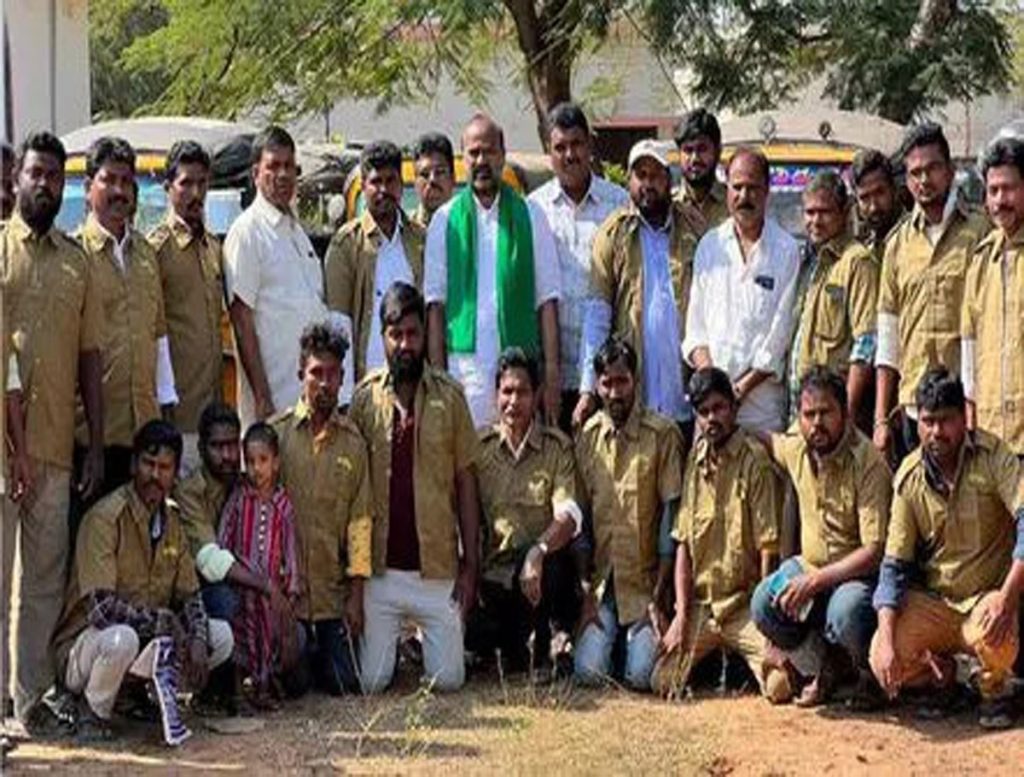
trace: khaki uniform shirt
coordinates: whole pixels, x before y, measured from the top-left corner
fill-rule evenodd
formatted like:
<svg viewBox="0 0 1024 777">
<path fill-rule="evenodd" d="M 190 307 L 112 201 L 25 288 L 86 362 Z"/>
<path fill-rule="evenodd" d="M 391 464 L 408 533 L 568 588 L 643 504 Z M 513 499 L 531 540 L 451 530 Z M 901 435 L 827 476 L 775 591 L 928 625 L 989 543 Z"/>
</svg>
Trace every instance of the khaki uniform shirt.
<svg viewBox="0 0 1024 777">
<path fill-rule="evenodd" d="M 960 369 L 960 338 L 961 310 L 967 266 L 977 243 L 988 230 L 987 221 L 983 215 L 958 202 L 938 243 L 933 247 L 926 234 L 926 218 L 918 206 L 888 237 L 881 273 L 878 312 L 897 316 L 899 324 L 900 366 L 899 405 L 915 405 L 914 395 L 919 382 L 930 367 L 941 365 L 958 374 Z"/>
<path fill-rule="evenodd" d="M 500 425 L 484 429 L 480 436 L 478 477 L 485 531 L 484 571 L 515 564 L 521 554 L 538 540 L 553 519 L 556 511 L 567 502 L 578 502 L 576 471 L 571 440 L 558 430 L 535 422 L 528 433 L 519 452 L 514 451 L 508 438 Z"/>
<path fill-rule="evenodd" d="M 636 373 L 639 381 L 643 375 L 644 263 L 640 234 L 641 216 L 633 204 L 611 214 L 596 234 L 593 243 L 590 288 L 592 296 L 607 303 L 612 309 L 611 334 L 619 335 L 633 347 L 637 354 L 639 363 Z M 679 341 L 683 341 L 693 273 L 693 258 L 702 230 L 699 216 L 694 209 L 674 200 L 672 204 L 669 267 L 674 297 L 678 309 Z M 638 387 L 638 396 L 643 396 L 642 388 Z"/>
<path fill-rule="evenodd" d="M 586 424 L 576 443 L 577 464 L 592 516 L 594 539 L 595 581 L 601 596 L 614 571 L 614 588 L 619 624 L 629 624 L 646 616 L 657 574 L 659 529 L 664 505 L 680 497 L 682 490 L 682 437 L 677 426 L 668 419 L 637 404 L 623 428 L 616 430 L 607 412 L 598 412 Z"/>
<path fill-rule="evenodd" d="M 315 621 L 342 617 L 347 586 L 346 577 L 369 577 L 371 570 L 372 501 L 365 444 L 354 424 L 336 410 L 320 435 L 314 438 L 310 425 L 311 411 L 301 400 L 298 405 L 277 417 L 273 422 L 280 439 L 281 476 L 294 507 L 297 551 L 301 587 L 297 613 L 301 619 Z"/>
<path fill-rule="evenodd" d="M 413 458 L 415 515 L 422 577 L 436 579 L 455 579 L 458 569 L 459 520 L 455 475 L 476 463 L 478 442 L 462 388 L 445 373 L 426 366 L 414 399 L 415 436 Z M 355 390 L 349 415 L 367 440 L 374 505 L 373 574 L 384 574 L 388 541 L 391 452 L 391 436 L 397 399 L 388 370 L 384 368 L 370 372 Z"/>
<path fill-rule="evenodd" d="M 878 294 L 879 268 L 872 255 L 864 246 L 844 235 L 827 243 L 817 250 L 817 266 L 809 282 L 803 302 L 798 330 L 801 334 L 796 374 L 802 377 L 812 366 L 823 366 L 845 375 L 849 368 L 850 355 L 856 338 L 876 331 Z"/>
<path fill-rule="evenodd" d="M 201 237 L 195 238 L 187 225 L 171 213 L 165 222 L 154 230 L 149 238 L 155 252 L 161 280 L 172 365 L 179 400 L 173 419 L 183 433 L 197 433 L 199 416 L 208 403 L 223 400 L 221 321 L 224 304 L 224 294 L 221 245 L 214 236 L 206 233 Z"/>
<path fill-rule="evenodd" d="M 111 591 L 119 598 L 137 607 L 158 608 L 176 608 L 193 596 L 199 588 L 192 555 L 189 551 L 181 523 L 179 507 L 173 500 L 166 500 L 163 515 L 163 532 L 158 542 L 153 546 L 150 531 L 151 513 L 136 492 L 133 481 L 120 487 L 96 504 L 86 515 L 79 531 L 63 613 L 56 631 L 54 642 L 60 665 L 64 664 L 75 638 L 88 625 L 89 595 L 97 591 Z"/>
<path fill-rule="evenodd" d="M 1018 455 L 1024 455 L 1024 229 L 1010 239 L 997 227 L 981 242 L 967 272 L 961 331 L 964 338 L 974 340 L 974 397 L 976 405 L 978 426 L 999 436 Z"/>
<path fill-rule="evenodd" d="M 891 497 L 891 477 L 887 465 L 865 436 L 851 428 L 835 450 L 816 465 L 801 434 L 795 428 L 784 434 L 773 434 L 771 440 L 772 456 L 788 473 L 796 489 L 800 518 L 801 557 L 811 568 L 821 568 L 840 560 L 859 549 L 873 543 L 884 545 Z"/>
<path fill-rule="evenodd" d="M 941 475 L 936 479 L 918 447 L 903 462 L 895 477 L 892 516 L 885 553 L 890 557 L 915 564 L 923 572 L 925 586 L 960 613 L 968 613 L 984 594 L 1001 586 L 1010 568 L 1015 540 L 1015 513 L 1022 505 L 1019 481 L 1020 464 L 1008 447 L 996 437 L 984 431 L 977 431 L 965 440 L 952 493 L 941 494 Z"/>
<path fill-rule="evenodd" d="M 223 484 L 210 474 L 203 464 L 189 476 L 176 482 L 173 495 L 180 508 L 181 522 L 193 558 L 206 545 L 217 542 L 221 515 L 229 494 Z"/>
<path fill-rule="evenodd" d="M 714 228 L 724 222 L 729 216 L 727 201 L 727 190 L 725 185 L 716 179 L 707 194 L 700 199 L 684 177 L 675 194 L 675 199 L 680 202 L 696 209 L 702 217 L 701 233 Z"/>
<path fill-rule="evenodd" d="M 763 447 L 738 427 L 714 457 L 707 438 L 699 438 L 688 456 L 680 508 L 672 536 L 679 542 L 685 544 L 690 555 L 695 602 L 709 606 L 713 617 L 720 623 L 747 603 L 761 575 L 761 551 L 778 552 L 782 491 L 773 466 Z"/>
<path fill-rule="evenodd" d="M 102 310 L 101 345 L 103 352 L 104 445 L 130 447 L 136 430 L 148 421 L 160 416 L 156 395 L 157 340 L 167 334 L 163 297 L 159 270 L 153 249 L 141 234 L 134 231 L 128 236 L 124 257 L 126 269 L 121 269 L 114 254 L 113 238 L 105 233 L 95 218 L 90 215 L 80 233 L 93 277 L 93 286 Z M 83 413 L 78 424 L 78 442 L 84 444 L 87 438 Z"/>
<path fill-rule="evenodd" d="M 12 344 L 18 360 L 19 373 L 24 395 L 28 454 L 34 459 L 67 469 L 71 469 L 75 427 L 75 402 L 80 352 L 99 350 L 103 311 L 86 258 L 79 244 L 54 228 L 38 238 L 16 212 L 0 233 L 3 246 L 6 319 L 9 331 L 5 342 Z"/>
<path fill-rule="evenodd" d="M 326 300 L 328 308 L 350 316 L 353 326 L 355 380 L 359 382 L 366 373 L 366 360 L 371 329 L 379 326 L 379 304 L 375 296 L 375 285 L 378 250 L 383 239 L 383 233 L 367 210 L 361 216 L 343 225 L 333 238 L 326 254 L 324 267 Z M 415 286 L 422 289 L 424 261 L 425 229 L 407 218 L 402 214 L 401 239 L 406 259 L 412 272 Z"/>
</svg>

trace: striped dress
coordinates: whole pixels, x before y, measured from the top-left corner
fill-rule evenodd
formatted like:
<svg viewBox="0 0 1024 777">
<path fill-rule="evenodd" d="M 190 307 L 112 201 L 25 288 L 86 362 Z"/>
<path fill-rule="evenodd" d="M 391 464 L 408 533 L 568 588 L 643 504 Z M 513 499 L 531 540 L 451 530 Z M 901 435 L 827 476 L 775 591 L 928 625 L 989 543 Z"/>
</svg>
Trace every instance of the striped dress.
<svg viewBox="0 0 1024 777">
<path fill-rule="evenodd" d="M 280 591 L 293 600 L 299 591 L 295 544 L 294 517 L 292 502 L 283 486 L 279 484 L 268 501 L 262 501 L 253 485 L 244 480 L 236 487 L 225 506 L 221 522 L 219 544 L 233 553 L 237 561 L 258 576 L 270 578 Z M 269 599 L 260 592 L 243 587 L 238 589 L 239 606 L 232 624 L 235 643 L 235 660 L 244 669 L 259 689 L 268 688 L 275 661 L 280 655 L 283 635 L 279 633 L 280 624 L 274 619 Z"/>
</svg>

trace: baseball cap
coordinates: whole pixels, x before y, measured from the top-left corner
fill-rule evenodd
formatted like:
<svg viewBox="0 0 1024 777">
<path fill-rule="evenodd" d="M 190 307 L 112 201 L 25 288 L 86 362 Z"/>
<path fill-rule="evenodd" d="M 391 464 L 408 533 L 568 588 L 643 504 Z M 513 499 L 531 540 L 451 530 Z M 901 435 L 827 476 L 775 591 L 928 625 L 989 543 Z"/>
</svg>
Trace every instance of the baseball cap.
<svg viewBox="0 0 1024 777">
<path fill-rule="evenodd" d="M 631 149 L 628 160 L 628 169 L 631 170 L 636 162 L 643 158 L 650 158 L 657 162 L 667 169 L 669 169 L 670 165 L 664 144 L 652 139 L 645 139 L 636 143 Z"/>
</svg>

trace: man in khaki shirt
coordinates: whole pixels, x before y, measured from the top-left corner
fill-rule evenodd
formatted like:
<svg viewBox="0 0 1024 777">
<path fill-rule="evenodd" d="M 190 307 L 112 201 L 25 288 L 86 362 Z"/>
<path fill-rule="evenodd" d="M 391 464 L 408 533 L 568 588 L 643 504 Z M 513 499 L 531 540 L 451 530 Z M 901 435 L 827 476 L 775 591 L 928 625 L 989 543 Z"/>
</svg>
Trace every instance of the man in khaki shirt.
<svg viewBox="0 0 1024 777">
<path fill-rule="evenodd" d="M 58 138 L 48 133 L 33 133 L 21 144 L 16 162 L 17 204 L 11 220 L 0 231 L 4 262 L 4 342 L 15 354 L 23 395 L 26 443 L 32 499 L 4 504 L 2 611 L 11 613 L 13 695 L 16 715 L 31 731 L 51 720 L 39 700 L 55 680 L 50 638 L 61 611 L 70 545 L 67 519 L 72 485 L 76 384 L 81 386 L 89 427 L 89 447 L 76 490 L 90 498 L 103 481 L 103 421 L 101 401 L 100 321 L 102 311 L 82 248 L 52 226 L 62 202 L 66 153 Z"/>
<path fill-rule="evenodd" d="M 822 366 L 841 374 L 846 378 L 849 416 L 863 431 L 870 432 L 873 407 L 873 364 L 875 355 L 879 266 L 867 249 L 851 238 L 847 231 L 848 197 L 845 184 L 837 173 L 826 171 L 816 175 L 803 193 L 804 218 L 808 236 L 797 287 L 797 325 L 790 350 L 790 419 L 797 417 L 797 393 L 801 379 L 812 367 Z"/>
<path fill-rule="evenodd" d="M 169 497 L 181 455 L 182 438 L 172 425 L 156 419 L 144 425 L 134 437 L 132 479 L 95 504 L 83 521 L 68 585 L 65 609 L 53 640 L 66 689 L 79 698 L 77 724 L 80 739 L 110 739 L 109 720 L 126 673 L 152 681 L 166 718 L 181 726 L 176 709 L 177 675 L 163 671 L 173 662 L 181 667 L 183 680 L 196 692 L 205 686 L 209 670 L 225 662 L 231 655 L 233 639 L 229 622 L 208 618 L 199 595 L 194 565 L 181 524 L 179 508 Z"/>
<path fill-rule="evenodd" d="M 903 217 L 904 213 L 894 172 L 889 158 L 876 149 L 864 149 L 855 154 L 851 167 L 851 174 L 856 201 L 856 235 L 858 240 L 870 250 L 880 266 L 884 255 L 886 240 Z"/>
<path fill-rule="evenodd" d="M 160 404 L 177 404 L 173 371 L 170 365 L 166 323 L 159 268 L 151 245 L 131 226 L 130 213 L 135 171 L 135 153 L 126 140 L 104 136 L 93 143 L 86 157 L 86 195 L 90 211 L 80 233 L 95 296 L 102 312 L 99 340 L 103 356 L 104 477 L 102 493 L 107 493 L 130 479 L 131 444 L 135 431 L 148 421 L 160 416 Z M 86 438 L 84 421 L 79 423 L 76 437 L 78 458 L 82 457 Z M 92 505 L 89 500 L 83 500 L 79 516 Z"/>
<path fill-rule="evenodd" d="M 402 154 L 398 147 L 386 140 L 367 145 L 360 155 L 360 171 L 366 208 L 363 213 L 341 227 L 332 240 L 326 255 L 324 267 L 324 284 L 327 307 L 339 315 L 353 348 L 352 358 L 348 360 L 343 391 L 350 398 L 354 385 L 370 372 L 386 364 L 382 334 L 377 323 L 377 314 L 381 300 L 392 283 L 400 280 L 422 289 L 425 228 L 410 221 L 401 208 L 402 185 Z"/>
<path fill-rule="evenodd" d="M 176 379 L 177 405 L 164 405 L 164 414 L 173 421 L 184 436 L 183 475 L 189 475 L 199 464 L 197 433 L 200 414 L 209 403 L 223 400 L 221 320 L 224 307 L 224 294 L 221 247 L 219 241 L 205 228 L 204 207 L 211 167 L 210 155 L 197 142 L 185 140 L 174 144 L 167 155 L 164 185 L 171 205 L 165 221 L 150 234 L 149 240 L 156 254 L 164 302 L 171 365 Z"/>
<path fill-rule="evenodd" d="M 845 667 L 866 673 L 868 644 L 876 624 L 871 599 L 885 536 L 891 490 L 889 468 L 867 438 L 855 429 L 849 416 L 845 382 L 838 374 L 818 366 L 806 374 L 800 386 L 798 428 L 770 436 L 770 452 L 795 486 L 800 519 L 800 555 L 787 559 L 776 573 L 763 581 L 755 591 L 751 607 L 754 621 L 765 636 L 785 653 L 796 671 L 809 680 L 796 702 L 803 707 L 825 702 Z"/>
<path fill-rule="evenodd" d="M 948 143 L 939 125 L 924 122 L 910 130 L 903 145 L 908 187 L 916 205 L 888 239 L 882 265 L 878 306 L 877 389 L 873 440 L 877 449 L 897 462 L 919 443 L 915 426 L 914 391 L 926 371 L 933 366 L 943 366 L 954 372 L 960 371 L 960 342 L 961 312 L 967 267 L 978 242 L 989 229 L 985 216 L 969 208 L 953 189 L 954 171 Z"/>
<path fill-rule="evenodd" d="M 704 108 L 698 108 L 684 115 L 676 130 L 674 139 L 679 151 L 682 179 L 675 196 L 678 201 L 696 209 L 700 215 L 698 227 L 700 234 L 718 226 L 729 217 L 726 199 L 726 186 L 716 177 L 721 155 L 721 131 L 716 117 Z"/>
<path fill-rule="evenodd" d="M 596 683 L 613 674 L 621 675 L 626 685 L 636 690 L 649 690 L 661 634 L 667 624 L 664 599 L 669 591 L 673 552 L 669 535 L 682 491 L 682 436 L 676 424 L 644 407 L 637 394 L 637 354 L 625 340 L 610 338 L 595 356 L 593 365 L 603 409 L 589 419 L 576 442 L 577 463 L 592 521 L 593 545 L 593 584 L 585 582 L 583 613 L 575 657 L 575 674 L 583 683 Z M 625 664 L 621 673 L 612 669 L 612 652 L 616 639 L 625 636 Z"/>
<path fill-rule="evenodd" d="M 350 415 L 368 443 L 374 505 L 373 576 L 367 581 L 364 600 L 366 625 L 360 647 L 363 691 L 376 693 L 387 687 L 393 676 L 397 643 L 405 618 L 419 625 L 423 635 L 423 658 L 426 680 L 437 690 L 455 690 L 464 683 L 463 622 L 475 604 L 479 566 L 479 504 L 475 467 L 478 442 L 462 388 L 445 373 L 425 365 L 425 306 L 422 294 L 411 285 L 397 282 L 387 291 L 380 307 L 380 324 L 383 331 L 388 367 L 369 374 L 355 390 Z"/>
<path fill-rule="evenodd" d="M 475 653 L 489 658 L 498 647 L 511 669 L 530 667 L 531 649 L 536 667 L 558 659 L 579 617 L 580 590 L 576 570 L 568 546 L 580 532 L 584 516 L 577 501 L 578 484 L 571 440 L 555 428 L 544 426 L 536 418 L 539 397 L 540 371 L 535 359 L 518 348 L 509 348 L 499 358 L 496 386 L 499 423 L 481 430 L 478 476 L 484 524 L 484 557 L 480 601 L 467 626 L 467 647 Z M 532 647 L 527 646 L 531 634 L 535 635 Z"/>
<path fill-rule="evenodd" d="M 1013 137 L 997 140 L 986 152 L 983 163 L 988 211 L 996 227 L 981 242 L 968 268 L 961 325 L 961 372 L 966 396 L 969 428 L 980 428 L 998 435 L 1017 456 L 1024 456 L 1024 228 L 1024 142 Z"/>
<path fill-rule="evenodd" d="M 355 424 L 338 410 L 337 402 L 347 344 L 342 333 L 324 324 L 312 324 L 303 332 L 300 342 L 300 371 L 302 394 L 298 404 L 271 421 L 280 439 L 281 477 L 294 506 L 300 590 L 295 614 L 306 630 L 306 658 L 303 670 L 318 687 L 332 695 L 359 691 L 353 643 L 363 632 L 364 580 L 371 575 L 372 496 L 366 446 Z"/>
<path fill-rule="evenodd" d="M 1012 723 L 1008 707 L 1013 667 L 1019 648 L 1020 597 L 1024 584 L 1024 513 L 1018 460 L 1004 443 L 986 431 L 967 432 L 963 388 L 958 378 L 942 367 L 927 372 L 916 393 L 921 446 L 905 459 L 895 478 L 891 522 L 874 603 L 880 624 L 871 644 L 870 663 L 879 683 L 891 699 L 908 687 L 938 688 L 944 692 L 935 701 L 943 707 L 956 683 L 955 653 L 967 653 L 981 662 L 977 680 L 982 699 L 979 722 L 986 728 L 1006 728 Z"/>
<path fill-rule="evenodd" d="M 718 368 L 706 368 L 696 372 L 688 385 L 700 435 L 687 459 L 681 504 L 673 532 L 677 544 L 675 562 L 675 614 L 662 639 L 663 655 L 656 667 L 652 683 L 657 694 L 681 698 L 693 667 L 716 648 L 737 651 L 748 664 L 765 696 L 776 703 L 788 700 L 792 694 L 785 671 L 766 665 L 766 642 L 750 617 L 750 597 L 756 584 L 773 568 L 778 551 L 781 492 L 775 471 L 761 444 L 736 425 L 737 404 L 729 376 Z"/>
</svg>

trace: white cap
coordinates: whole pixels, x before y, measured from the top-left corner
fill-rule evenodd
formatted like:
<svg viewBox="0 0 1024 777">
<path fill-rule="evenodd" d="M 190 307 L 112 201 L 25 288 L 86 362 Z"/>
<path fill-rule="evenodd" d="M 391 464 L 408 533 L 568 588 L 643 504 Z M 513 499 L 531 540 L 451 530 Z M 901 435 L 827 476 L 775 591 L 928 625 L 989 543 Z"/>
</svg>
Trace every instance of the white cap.
<svg viewBox="0 0 1024 777">
<path fill-rule="evenodd" d="M 665 168 L 670 170 L 670 165 L 666 151 L 663 144 L 653 139 L 645 139 L 636 143 L 631 149 L 628 160 L 628 169 L 631 170 L 637 161 L 643 158 L 650 158 L 657 162 Z"/>
</svg>

